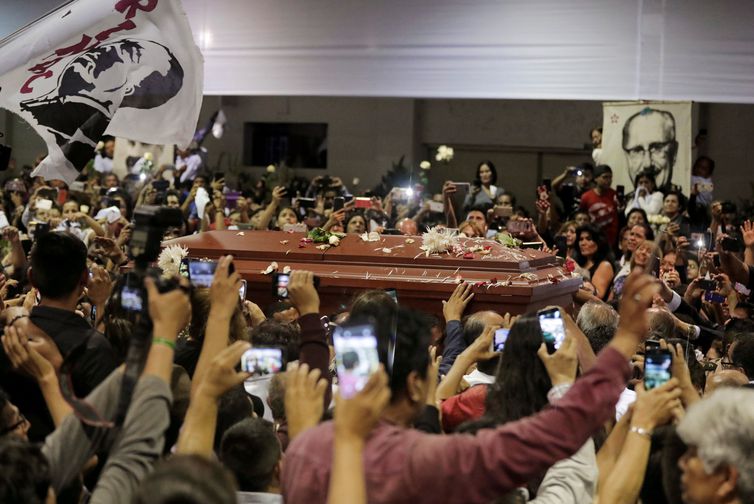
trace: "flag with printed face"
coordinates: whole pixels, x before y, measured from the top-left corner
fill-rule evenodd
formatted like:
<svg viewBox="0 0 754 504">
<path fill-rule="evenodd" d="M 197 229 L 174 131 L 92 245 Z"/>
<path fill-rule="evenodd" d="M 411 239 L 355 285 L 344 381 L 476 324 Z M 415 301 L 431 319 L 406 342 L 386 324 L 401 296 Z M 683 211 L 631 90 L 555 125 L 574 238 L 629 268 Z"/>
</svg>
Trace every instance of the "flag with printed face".
<svg viewBox="0 0 754 504">
<path fill-rule="evenodd" d="M 72 182 L 91 159 L 98 140 L 105 134 L 153 144 L 177 144 L 184 148 L 191 141 L 198 118 L 203 92 L 203 59 L 194 41 L 188 21 L 179 0 L 76 0 L 66 4 L 0 42 L 0 106 L 20 115 L 42 136 L 48 147 L 48 155 L 32 175 Z"/>
</svg>

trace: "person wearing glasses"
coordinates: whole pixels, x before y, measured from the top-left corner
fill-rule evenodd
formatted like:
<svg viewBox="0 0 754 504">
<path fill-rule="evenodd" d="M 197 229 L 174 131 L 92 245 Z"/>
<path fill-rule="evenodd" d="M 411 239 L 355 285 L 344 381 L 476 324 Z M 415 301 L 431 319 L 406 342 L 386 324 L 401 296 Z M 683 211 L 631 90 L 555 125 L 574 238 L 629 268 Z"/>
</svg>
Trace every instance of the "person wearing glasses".
<svg viewBox="0 0 754 504">
<path fill-rule="evenodd" d="M 0 388 L 0 438 L 10 435 L 14 435 L 28 442 L 28 432 L 30 427 L 30 423 L 17 407 L 10 400 L 7 394 Z"/>
<path fill-rule="evenodd" d="M 626 155 L 629 174 L 631 181 L 636 181 L 640 173 L 648 173 L 655 176 L 658 188 L 664 192 L 672 186 L 673 170 L 678 149 L 678 143 L 676 139 L 676 131 L 675 118 L 670 112 L 646 107 L 627 119 L 622 131 L 622 146 Z"/>
</svg>

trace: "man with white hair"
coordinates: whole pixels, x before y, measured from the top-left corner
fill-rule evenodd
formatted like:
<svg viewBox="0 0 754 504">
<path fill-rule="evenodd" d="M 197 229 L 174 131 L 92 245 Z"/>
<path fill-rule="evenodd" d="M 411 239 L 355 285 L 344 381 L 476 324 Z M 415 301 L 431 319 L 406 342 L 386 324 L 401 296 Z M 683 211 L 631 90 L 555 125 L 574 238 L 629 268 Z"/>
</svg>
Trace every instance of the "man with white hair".
<svg viewBox="0 0 754 504">
<path fill-rule="evenodd" d="M 678 462 L 682 472 L 681 480 L 683 502 L 689 504 L 741 504 L 754 502 L 754 416 L 754 391 L 747 389 L 735 389 L 725 388 L 717 391 L 709 397 L 693 405 L 678 427 L 678 434 L 689 448 Z"/>
</svg>

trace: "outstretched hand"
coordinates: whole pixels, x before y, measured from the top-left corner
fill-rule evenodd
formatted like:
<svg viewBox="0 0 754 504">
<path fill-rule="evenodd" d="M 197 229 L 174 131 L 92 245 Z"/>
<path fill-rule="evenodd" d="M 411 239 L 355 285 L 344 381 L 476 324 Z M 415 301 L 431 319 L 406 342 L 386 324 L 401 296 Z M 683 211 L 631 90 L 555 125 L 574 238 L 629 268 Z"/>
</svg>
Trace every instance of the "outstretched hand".
<svg viewBox="0 0 754 504">
<path fill-rule="evenodd" d="M 577 350 L 574 338 L 567 335 L 560 347 L 553 354 L 549 354 L 545 342 L 541 344 L 537 352 L 547 371 L 553 386 L 570 383 L 575 381 L 578 364 Z"/>
</svg>

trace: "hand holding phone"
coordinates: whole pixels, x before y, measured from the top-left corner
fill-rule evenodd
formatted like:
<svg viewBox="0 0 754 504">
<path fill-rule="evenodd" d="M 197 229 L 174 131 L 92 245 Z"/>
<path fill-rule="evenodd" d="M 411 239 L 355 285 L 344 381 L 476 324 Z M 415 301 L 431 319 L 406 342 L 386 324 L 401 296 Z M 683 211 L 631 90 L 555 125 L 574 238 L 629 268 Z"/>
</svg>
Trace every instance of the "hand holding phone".
<svg viewBox="0 0 754 504">
<path fill-rule="evenodd" d="M 560 348 L 566 337 L 565 325 L 559 309 L 556 307 L 538 310 L 538 319 L 544 342 L 546 345 L 549 353 L 553 353 Z"/>
<path fill-rule="evenodd" d="M 284 362 L 282 349 L 277 347 L 255 347 L 244 352 L 241 358 L 241 369 L 245 372 L 251 373 L 253 377 L 260 377 L 278 373 L 282 371 L 284 367 Z"/>
<path fill-rule="evenodd" d="M 212 284 L 217 266 L 217 261 L 204 261 L 196 259 L 189 259 L 188 268 L 189 278 L 191 283 L 194 287 L 209 288 Z"/>
<path fill-rule="evenodd" d="M 280 299 L 286 299 L 289 297 L 288 292 L 288 286 L 290 279 L 290 274 L 286 273 L 274 273 L 272 277 L 272 281 L 273 295 Z"/>
<path fill-rule="evenodd" d="M 370 377 L 379 367 L 379 359 L 374 324 L 362 324 L 356 325 L 346 324 L 335 328 L 333 339 L 335 350 L 339 389 L 341 396 L 346 399 L 351 397 L 363 389 Z"/>
<path fill-rule="evenodd" d="M 644 365 L 644 386 L 645 390 L 650 390 L 663 385 L 672 378 L 672 355 L 668 349 L 655 348 L 646 351 Z"/>
</svg>

